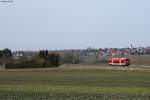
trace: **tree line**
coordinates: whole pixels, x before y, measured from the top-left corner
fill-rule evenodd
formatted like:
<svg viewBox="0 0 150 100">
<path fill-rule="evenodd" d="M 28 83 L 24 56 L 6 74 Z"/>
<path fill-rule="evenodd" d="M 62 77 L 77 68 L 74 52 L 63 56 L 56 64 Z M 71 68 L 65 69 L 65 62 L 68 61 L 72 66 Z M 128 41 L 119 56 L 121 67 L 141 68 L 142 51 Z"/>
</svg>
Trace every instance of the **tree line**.
<svg viewBox="0 0 150 100">
<path fill-rule="evenodd" d="M 12 57 L 12 53 L 10 49 L 7 48 L 3 50 L 0 50 L 0 66 L 5 66 L 6 69 L 13 69 L 28 68 L 42 68 L 55 67 L 59 66 L 59 61 L 60 57 L 58 53 L 50 52 L 47 50 L 40 50 L 38 53 L 37 57 L 34 58 L 34 57 L 29 60 L 23 60 L 23 61 L 19 58 L 20 59 L 16 60 Z"/>
<path fill-rule="evenodd" d="M 7 48 L 3 50 L 0 50 L 0 58 L 10 58 L 12 55 L 12 53 L 10 49 Z"/>
<path fill-rule="evenodd" d="M 59 54 L 53 53 L 49 53 L 48 50 L 41 50 L 40 52 L 39 50 L 39 55 L 38 55 L 41 60 L 42 60 L 43 66 L 44 67 L 50 66 L 53 67 L 51 66 L 57 67 L 59 64 Z"/>
<path fill-rule="evenodd" d="M 7 49 L 0 50 L 0 64 L 1 64 L 5 65 L 7 62 L 8 64 L 8 62 L 11 58 L 12 57 L 12 53 L 10 49 L 6 48 Z"/>
</svg>

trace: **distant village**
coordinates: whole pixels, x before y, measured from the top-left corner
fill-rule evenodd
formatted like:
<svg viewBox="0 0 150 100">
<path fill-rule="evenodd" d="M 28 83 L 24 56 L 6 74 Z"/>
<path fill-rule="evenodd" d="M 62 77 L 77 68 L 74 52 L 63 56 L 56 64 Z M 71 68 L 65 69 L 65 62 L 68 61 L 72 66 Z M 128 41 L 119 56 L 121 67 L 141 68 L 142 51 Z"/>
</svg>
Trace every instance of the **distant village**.
<svg viewBox="0 0 150 100">
<path fill-rule="evenodd" d="M 63 50 L 48 50 L 51 52 L 65 53 L 74 54 L 78 54 L 82 56 L 95 55 L 97 54 L 100 55 L 112 56 L 119 55 L 140 55 L 138 54 L 143 55 L 150 55 L 150 47 L 145 47 L 147 48 L 142 47 L 134 48 L 106 48 L 102 49 L 104 48 L 95 49 L 91 47 L 90 47 L 86 49 L 79 49 Z M 35 55 L 39 52 L 38 51 L 34 51 L 30 50 L 24 51 L 17 50 L 17 51 L 12 52 L 13 57 L 17 59 L 20 57 L 25 56 L 29 57 L 30 59 L 30 57 Z"/>
<path fill-rule="evenodd" d="M 95 49 L 91 47 L 90 47 L 86 49 L 80 49 L 64 50 L 49 50 L 49 52 L 54 52 L 60 54 L 61 61 L 64 63 L 79 63 L 77 62 L 84 63 L 95 63 L 99 61 L 104 62 L 102 61 L 106 61 L 108 57 L 113 56 L 124 56 L 141 55 L 150 55 L 150 47 L 145 47 L 129 48 L 103 48 Z M 12 57 L 15 59 L 28 59 L 28 60 L 32 59 L 38 55 L 38 51 L 15 51 L 13 52 L 12 53 Z"/>
</svg>

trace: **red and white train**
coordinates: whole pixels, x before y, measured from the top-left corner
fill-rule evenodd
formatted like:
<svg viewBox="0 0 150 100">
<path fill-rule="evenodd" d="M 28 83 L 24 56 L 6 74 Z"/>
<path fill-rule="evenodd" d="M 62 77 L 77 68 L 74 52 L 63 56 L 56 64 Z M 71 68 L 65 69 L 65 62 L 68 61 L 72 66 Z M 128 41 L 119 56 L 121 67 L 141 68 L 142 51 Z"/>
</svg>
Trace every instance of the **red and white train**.
<svg viewBox="0 0 150 100">
<path fill-rule="evenodd" d="M 111 65 L 117 65 L 126 66 L 130 65 L 130 61 L 129 58 L 111 58 L 108 60 L 108 64 Z"/>
</svg>

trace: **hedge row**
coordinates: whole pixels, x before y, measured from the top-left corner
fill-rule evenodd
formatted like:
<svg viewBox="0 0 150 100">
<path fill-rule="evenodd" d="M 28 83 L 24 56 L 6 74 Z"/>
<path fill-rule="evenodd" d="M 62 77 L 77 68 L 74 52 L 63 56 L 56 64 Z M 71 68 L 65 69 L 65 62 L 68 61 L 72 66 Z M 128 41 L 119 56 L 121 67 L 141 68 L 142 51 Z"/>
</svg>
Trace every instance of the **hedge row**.
<svg viewBox="0 0 150 100">
<path fill-rule="evenodd" d="M 50 65 L 52 64 L 48 64 L 44 65 L 43 64 L 29 61 L 27 62 L 13 63 L 9 63 L 5 65 L 5 68 L 8 69 L 19 69 L 32 68 L 42 68 L 55 67 Z"/>
</svg>

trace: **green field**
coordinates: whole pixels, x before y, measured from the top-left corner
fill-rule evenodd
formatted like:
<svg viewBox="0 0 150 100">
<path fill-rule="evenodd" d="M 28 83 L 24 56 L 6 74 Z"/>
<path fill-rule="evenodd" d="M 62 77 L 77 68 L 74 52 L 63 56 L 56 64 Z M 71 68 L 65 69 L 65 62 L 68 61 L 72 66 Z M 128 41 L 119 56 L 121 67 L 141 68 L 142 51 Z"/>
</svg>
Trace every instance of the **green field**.
<svg viewBox="0 0 150 100">
<path fill-rule="evenodd" d="M 133 70 L 127 70 L 129 69 L 123 70 L 119 70 L 115 68 L 113 69 L 104 69 L 96 67 L 90 68 L 93 66 L 88 67 L 84 66 L 80 68 L 67 68 L 67 64 L 65 67 L 61 68 L 57 68 L 41 70 L 33 70 L 35 69 L 29 70 L 12 70 L 0 71 L 0 100 L 34 100 L 36 97 L 36 100 L 49 100 L 53 99 L 60 100 L 62 99 L 67 100 L 74 100 L 83 99 L 92 100 L 89 98 L 95 98 L 95 100 L 99 100 L 100 97 L 103 100 L 108 100 L 111 98 L 114 100 L 118 99 L 121 100 L 138 100 L 136 99 L 142 100 L 140 99 L 149 100 L 150 98 L 150 71 L 149 67 L 144 70 L 136 70 L 136 68 Z M 27 99 L 22 99 L 22 98 L 26 98 Z M 39 99 L 42 98 L 44 99 Z"/>
</svg>

